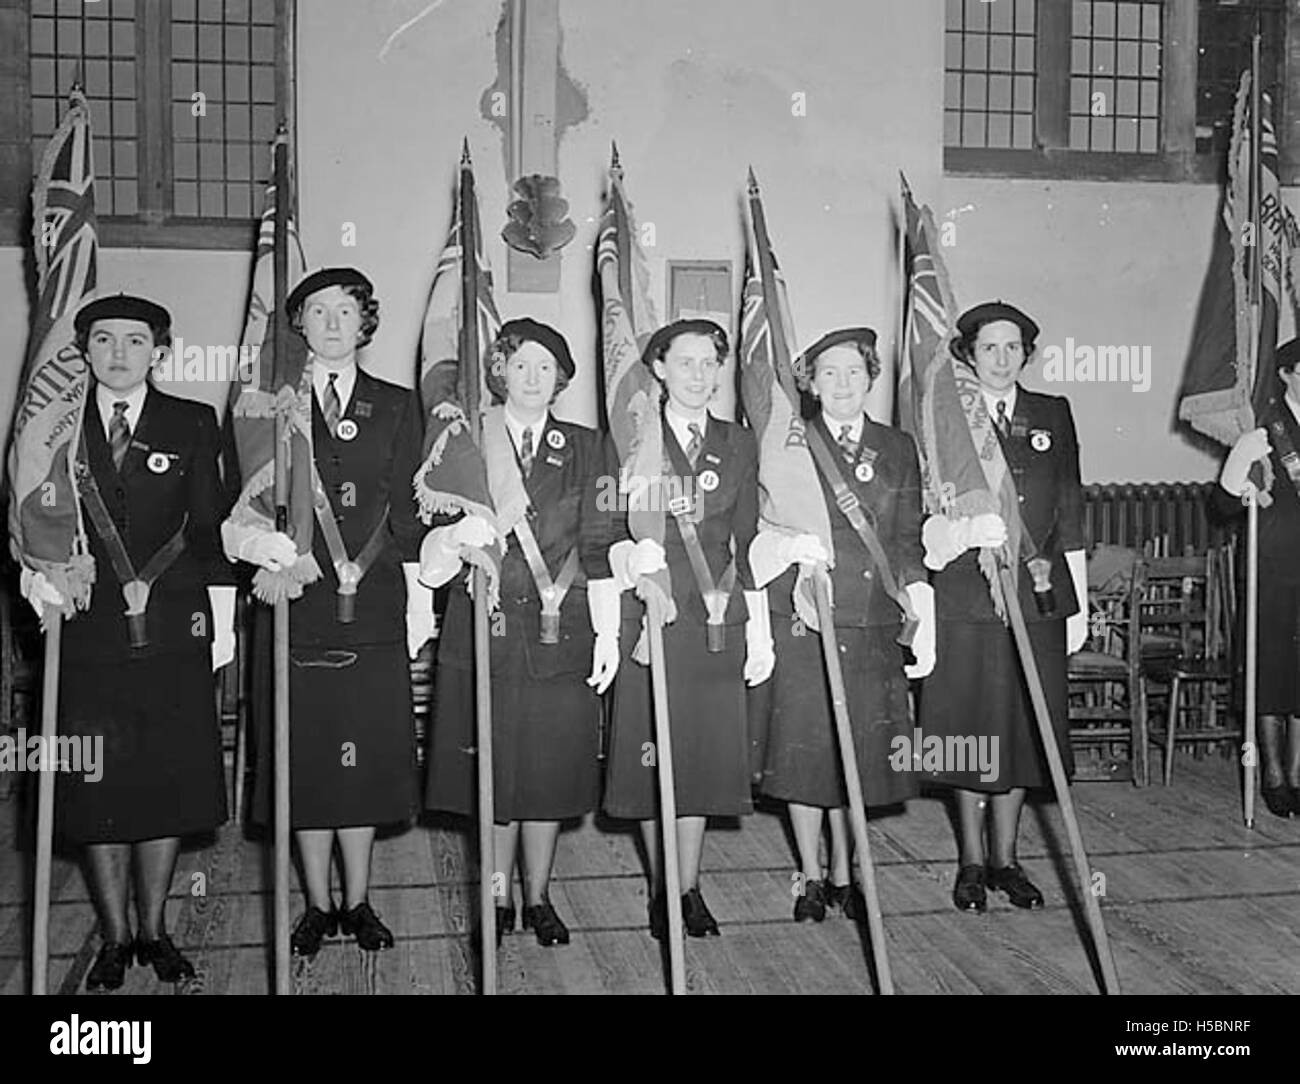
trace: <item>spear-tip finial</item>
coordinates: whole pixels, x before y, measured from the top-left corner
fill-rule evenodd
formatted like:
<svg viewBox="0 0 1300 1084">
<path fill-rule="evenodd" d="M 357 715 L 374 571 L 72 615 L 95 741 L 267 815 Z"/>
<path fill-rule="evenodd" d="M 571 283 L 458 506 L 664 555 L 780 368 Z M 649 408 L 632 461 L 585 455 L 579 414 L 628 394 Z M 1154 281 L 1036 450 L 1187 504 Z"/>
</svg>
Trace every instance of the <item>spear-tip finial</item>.
<svg viewBox="0 0 1300 1084">
<path fill-rule="evenodd" d="M 463 139 L 461 165 L 463 167 L 467 167 L 471 165 L 471 159 L 467 135 Z"/>
<path fill-rule="evenodd" d="M 274 142 L 275 145 L 288 144 L 288 132 L 287 119 L 282 117 L 277 126 Z"/>
<path fill-rule="evenodd" d="M 759 196 L 759 187 L 751 164 L 748 168 L 748 192 L 751 197 Z"/>
</svg>

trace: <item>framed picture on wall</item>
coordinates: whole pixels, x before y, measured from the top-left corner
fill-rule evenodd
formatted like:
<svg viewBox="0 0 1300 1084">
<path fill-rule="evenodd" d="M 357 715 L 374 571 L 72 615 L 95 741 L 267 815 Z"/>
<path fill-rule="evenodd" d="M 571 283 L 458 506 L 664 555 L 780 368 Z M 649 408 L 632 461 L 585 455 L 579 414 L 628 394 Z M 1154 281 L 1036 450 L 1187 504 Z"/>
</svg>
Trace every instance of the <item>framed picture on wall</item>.
<svg viewBox="0 0 1300 1084">
<path fill-rule="evenodd" d="M 736 419 L 736 372 L 735 357 L 739 334 L 732 291 L 732 263 L 725 260 L 668 260 L 667 267 L 668 322 L 683 319 L 703 318 L 712 320 L 726 330 L 731 346 L 711 409 L 717 416 L 730 420 Z"/>
</svg>

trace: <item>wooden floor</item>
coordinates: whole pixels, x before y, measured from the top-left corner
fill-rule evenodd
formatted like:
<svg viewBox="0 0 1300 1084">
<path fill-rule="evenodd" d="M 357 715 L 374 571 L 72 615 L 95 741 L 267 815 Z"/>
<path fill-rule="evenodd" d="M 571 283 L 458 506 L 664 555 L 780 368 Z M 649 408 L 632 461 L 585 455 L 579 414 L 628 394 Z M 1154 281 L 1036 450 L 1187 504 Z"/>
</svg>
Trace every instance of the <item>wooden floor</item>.
<svg viewBox="0 0 1300 1084">
<path fill-rule="evenodd" d="M 1082 783 L 1073 791 L 1094 870 L 1105 876 L 1103 910 L 1124 993 L 1300 993 L 1300 821 L 1283 822 L 1261 809 L 1253 832 L 1241 826 L 1238 782 L 1230 760 L 1179 758 L 1172 788 L 1137 789 L 1121 783 Z M 1044 911 L 1023 914 L 995 895 L 986 915 L 958 914 L 949 903 L 956 854 L 945 804 L 937 798 L 910 802 L 905 814 L 873 820 L 871 830 L 892 968 L 898 993 L 1091 993 L 1097 989 L 1072 880 L 1064 831 L 1054 805 L 1026 810 L 1021 859 L 1048 899 Z M 793 852 L 780 814 L 763 810 L 736 826 L 713 828 L 707 837 L 702 886 L 723 936 L 685 944 L 690 991 L 715 993 L 869 993 L 868 948 L 855 925 L 838 916 L 818 925 L 791 922 Z M 476 870 L 471 839 L 455 826 L 420 827 L 378 842 L 371 901 L 397 937 L 395 950 L 369 957 L 349 942 L 329 942 L 312 964 L 295 959 L 294 987 L 301 993 L 472 994 L 477 980 L 469 926 L 476 913 Z M 530 934 L 508 936 L 498 957 L 501 992 L 536 994 L 660 993 L 665 989 L 665 960 L 646 930 L 646 888 L 633 835 L 616 825 L 586 823 L 562 835 L 551 899 L 574 934 L 570 946 L 541 949 Z M 132 968 L 124 993 L 266 993 L 269 973 L 267 851 L 228 825 L 214 847 L 183 853 L 169 906 L 169 926 L 198 969 L 196 980 L 176 988 L 157 983 L 150 969 Z M 53 882 L 50 991 L 79 992 L 98 946 L 94 914 L 78 868 L 58 860 Z M 29 928 L 27 857 L 14 846 L 14 802 L 0 804 L 0 992 L 26 992 Z M 202 874 L 207 894 L 191 894 Z"/>
</svg>

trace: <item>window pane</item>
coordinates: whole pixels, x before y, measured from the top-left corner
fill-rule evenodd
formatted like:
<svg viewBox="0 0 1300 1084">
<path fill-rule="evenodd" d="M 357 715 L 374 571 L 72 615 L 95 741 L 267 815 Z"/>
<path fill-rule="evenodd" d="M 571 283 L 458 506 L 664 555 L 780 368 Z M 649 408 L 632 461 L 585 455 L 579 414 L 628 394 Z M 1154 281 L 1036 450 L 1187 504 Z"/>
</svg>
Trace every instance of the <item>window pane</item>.
<svg viewBox="0 0 1300 1084">
<path fill-rule="evenodd" d="M 196 45 L 195 28 L 190 24 L 172 23 L 172 55 L 174 59 L 190 59 L 196 55 Z"/>
<path fill-rule="evenodd" d="M 989 69 L 995 71 L 1011 72 L 1013 65 L 1013 57 L 1012 38 L 1007 35 L 995 35 L 990 38 L 989 45 Z"/>
<path fill-rule="evenodd" d="M 200 182 L 200 196 L 199 215 L 204 216 L 224 216 L 224 184 L 217 182 Z"/>
<path fill-rule="evenodd" d="M 133 179 L 128 179 L 113 182 L 113 203 L 114 213 L 118 215 L 134 215 L 138 213 L 138 190 L 137 181 Z"/>
<path fill-rule="evenodd" d="M 989 109 L 1009 113 L 1012 108 L 1012 79 L 1008 76 L 991 76 L 989 80 Z"/>
<path fill-rule="evenodd" d="M 1025 114 L 1017 113 L 1013 119 L 1013 144 L 1015 148 L 1027 149 L 1033 147 L 1033 119 L 1032 114 Z"/>
<path fill-rule="evenodd" d="M 1132 153 L 1138 150 L 1138 122 L 1134 119 L 1118 119 L 1115 126 L 1115 151 Z"/>
<path fill-rule="evenodd" d="M 182 217 L 191 217 L 198 214 L 198 187 L 196 183 L 190 182 L 178 182 L 173 185 L 173 213 Z"/>
<path fill-rule="evenodd" d="M 1011 137 L 1010 116 L 1003 114 L 990 114 L 988 130 L 988 146 L 996 148 L 1009 148 L 1011 144 Z"/>
</svg>

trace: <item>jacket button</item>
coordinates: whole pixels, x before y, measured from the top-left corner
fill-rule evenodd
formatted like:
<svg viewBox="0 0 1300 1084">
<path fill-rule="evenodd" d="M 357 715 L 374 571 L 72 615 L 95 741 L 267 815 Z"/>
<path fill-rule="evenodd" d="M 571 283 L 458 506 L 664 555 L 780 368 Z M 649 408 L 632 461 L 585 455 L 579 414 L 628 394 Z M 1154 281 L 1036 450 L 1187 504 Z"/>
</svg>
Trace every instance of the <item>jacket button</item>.
<svg viewBox="0 0 1300 1084">
<path fill-rule="evenodd" d="M 873 574 L 872 570 L 868 569 L 863 572 L 864 578 L 869 579 L 873 579 Z"/>
<path fill-rule="evenodd" d="M 1025 498 L 1023 494 L 1019 495 L 1018 496 L 1018 500 L 1021 504 L 1024 502 Z"/>
</svg>

